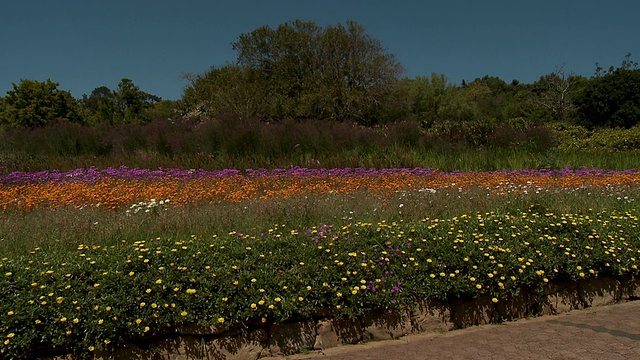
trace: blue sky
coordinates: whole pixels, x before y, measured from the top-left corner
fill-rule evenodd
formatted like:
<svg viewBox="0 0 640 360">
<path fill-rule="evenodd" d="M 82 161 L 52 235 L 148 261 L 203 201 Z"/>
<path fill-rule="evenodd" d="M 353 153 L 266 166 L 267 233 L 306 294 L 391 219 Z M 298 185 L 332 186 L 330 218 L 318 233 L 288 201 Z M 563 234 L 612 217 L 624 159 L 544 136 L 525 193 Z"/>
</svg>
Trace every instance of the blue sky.
<svg viewBox="0 0 640 360">
<path fill-rule="evenodd" d="M 443 72 L 453 84 L 487 75 L 529 83 L 563 65 L 568 72 L 591 77 L 597 61 L 606 68 L 611 65 L 619 66 L 626 53 L 631 52 L 634 60 L 640 62 L 640 27 L 638 23 L 640 4 L 637 0 L 594 1 L 590 0 L 485 1 L 469 0 L 430 1 L 332 0 L 246 0 L 224 1 L 113 0 L 109 1 L 87 0 L 22 0 L 3 2 L 0 13 L 0 94 L 4 94 L 23 78 L 42 81 L 50 78 L 78 99 L 100 85 L 114 89 L 122 78 L 131 78 L 142 90 L 167 99 L 180 99 L 185 84 L 182 73 L 201 73 L 212 67 L 234 62 L 236 55 L 230 45 L 240 35 L 263 25 L 275 26 L 294 19 L 311 20 L 323 26 L 354 20 L 364 26 L 369 34 L 380 40 L 390 53 L 395 54 L 406 70 L 405 75 L 411 77 Z"/>
</svg>

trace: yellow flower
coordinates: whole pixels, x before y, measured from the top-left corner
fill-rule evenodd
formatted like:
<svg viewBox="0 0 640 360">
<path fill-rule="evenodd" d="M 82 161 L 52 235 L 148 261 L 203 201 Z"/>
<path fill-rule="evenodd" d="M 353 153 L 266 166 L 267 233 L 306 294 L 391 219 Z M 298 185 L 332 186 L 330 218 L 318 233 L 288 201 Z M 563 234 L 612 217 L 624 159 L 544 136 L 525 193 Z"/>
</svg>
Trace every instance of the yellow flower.
<svg viewBox="0 0 640 360">
<path fill-rule="evenodd" d="M 342 297 L 342 294 L 343 293 L 339 292 L 335 295 L 338 297 Z"/>
<path fill-rule="evenodd" d="M 62 322 L 66 322 L 67 320 L 67 318 L 65 317 L 63 317 L 59 320 Z"/>
<path fill-rule="evenodd" d="M 496 298 L 492 298 L 492 302 L 497 303 L 498 301 L 498 299 Z"/>
<path fill-rule="evenodd" d="M 258 306 L 254 303 L 253 303 L 250 305 L 251 309 L 254 309 L 254 311 L 257 307 Z"/>
<path fill-rule="evenodd" d="M 95 347 L 94 346 L 90 346 L 88 347 L 89 351 L 94 351 L 95 349 Z"/>
<path fill-rule="evenodd" d="M 79 319 L 77 318 L 75 318 L 71 321 L 75 324 L 77 324 L 79 321 Z"/>
<path fill-rule="evenodd" d="M 141 307 L 145 307 L 146 305 L 146 303 L 145 302 L 141 302 L 139 306 Z"/>
<path fill-rule="evenodd" d="M 9 333 L 7 336 L 7 338 L 12 338 L 16 335 L 13 333 Z"/>
<path fill-rule="evenodd" d="M 162 284 L 162 279 L 158 279 L 158 281 L 157 279 L 155 283 L 158 284 Z"/>
<path fill-rule="evenodd" d="M 279 297 L 277 297 L 273 300 L 276 302 L 280 302 L 281 300 L 281 298 Z"/>
<path fill-rule="evenodd" d="M 223 322 L 224 324 L 225 320 L 223 317 L 219 317 L 221 318 L 218 318 L 218 323 L 222 324 Z"/>
<path fill-rule="evenodd" d="M 476 286 L 477 289 L 481 289 L 482 287 L 482 285 L 478 284 Z"/>
<path fill-rule="evenodd" d="M 12 311 L 10 311 L 6 313 L 8 314 L 6 315 L 10 316 L 14 315 L 14 312 Z"/>
<path fill-rule="evenodd" d="M 185 317 L 189 314 L 185 311 L 183 311 L 179 314 L 183 317 Z"/>
<path fill-rule="evenodd" d="M 136 319 L 135 321 L 138 326 L 142 321 L 141 319 Z"/>
<path fill-rule="evenodd" d="M 103 324 L 104 320 L 103 319 L 99 319 L 97 322 L 99 325 Z"/>
<path fill-rule="evenodd" d="M 301 302 L 305 299 L 303 297 L 299 297 L 298 300 L 299 301 Z"/>
<path fill-rule="evenodd" d="M 38 319 L 36 319 L 35 322 L 35 324 L 39 324 L 42 322 Z"/>
<path fill-rule="evenodd" d="M 186 292 L 188 294 L 195 294 L 196 292 L 196 290 L 194 289 L 187 289 Z"/>
<path fill-rule="evenodd" d="M 147 325 L 144 329 L 144 332 L 148 332 L 150 329 Z"/>
</svg>

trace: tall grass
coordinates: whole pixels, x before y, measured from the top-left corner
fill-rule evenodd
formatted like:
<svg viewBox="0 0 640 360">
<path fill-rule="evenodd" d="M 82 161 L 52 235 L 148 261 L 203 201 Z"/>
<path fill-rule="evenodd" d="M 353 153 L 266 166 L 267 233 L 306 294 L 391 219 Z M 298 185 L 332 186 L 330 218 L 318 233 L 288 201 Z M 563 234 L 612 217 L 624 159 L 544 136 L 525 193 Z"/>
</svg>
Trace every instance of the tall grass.
<svg viewBox="0 0 640 360">
<path fill-rule="evenodd" d="M 640 167 L 637 152 L 630 151 L 613 154 L 603 152 L 591 153 L 556 149 L 551 131 L 543 128 L 514 129 L 505 126 L 496 128 L 486 136 L 481 146 L 473 146 L 456 136 L 436 136 L 424 131 L 415 123 L 406 122 L 389 124 L 385 127 L 369 128 L 347 123 L 323 121 L 300 121 L 288 120 L 276 123 L 267 123 L 250 120 L 241 121 L 229 118 L 202 123 L 185 120 L 175 121 L 159 120 L 144 125 L 136 124 L 83 126 L 75 124 L 59 123 L 40 129 L 0 129 L 0 174 L 13 171 L 64 170 L 91 166 L 102 168 L 121 165 L 144 168 L 170 167 L 215 169 L 232 168 L 284 168 L 294 166 L 317 168 L 372 167 L 379 168 L 402 167 L 431 167 L 443 170 L 496 170 L 501 169 L 587 167 L 621 169 Z"/>
<path fill-rule="evenodd" d="M 537 194 L 489 195 L 490 191 L 481 187 L 460 189 L 454 188 L 442 188 L 434 192 L 405 191 L 393 192 L 384 196 L 375 196 L 365 191 L 348 194 L 327 194 L 320 196 L 301 196 L 284 199 L 248 200 L 239 203 L 195 204 L 127 215 L 126 210 L 107 211 L 90 207 L 80 209 L 75 207 L 5 213 L 0 216 L 0 253 L 4 256 L 25 254 L 35 248 L 75 249 L 79 244 L 115 245 L 123 239 L 135 241 L 161 237 L 165 239 L 185 239 L 192 235 L 207 236 L 235 231 L 253 234 L 263 232 L 277 224 L 287 224 L 298 227 L 309 227 L 325 223 L 344 225 L 357 220 L 366 222 L 391 221 L 416 221 L 426 218 L 440 218 L 456 216 L 467 213 L 504 212 L 525 210 L 534 205 L 557 213 L 612 209 L 623 211 L 634 208 L 640 196 L 640 190 L 631 188 L 619 189 L 569 189 Z"/>
</svg>

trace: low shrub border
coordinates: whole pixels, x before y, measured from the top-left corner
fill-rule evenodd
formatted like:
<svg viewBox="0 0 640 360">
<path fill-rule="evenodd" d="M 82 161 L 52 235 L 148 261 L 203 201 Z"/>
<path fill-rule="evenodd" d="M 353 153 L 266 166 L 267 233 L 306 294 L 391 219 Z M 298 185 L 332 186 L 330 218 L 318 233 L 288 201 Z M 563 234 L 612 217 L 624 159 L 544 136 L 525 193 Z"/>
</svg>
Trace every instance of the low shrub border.
<svg viewBox="0 0 640 360">
<path fill-rule="evenodd" d="M 332 312 L 328 309 L 320 309 L 311 317 L 295 319 L 279 324 L 261 325 L 254 324 L 242 329 L 238 328 L 218 330 L 212 327 L 196 326 L 183 326 L 176 328 L 174 333 L 156 337 L 143 338 L 126 344 L 115 350 L 96 352 L 96 358 L 134 359 L 139 358 L 198 359 L 233 359 L 252 360 L 267 356 L 285 356 L 312 350 L 321 350 L 348 344 L 394 339 L 414 333 L 442 333 L 471 326 L 511 321 L 533 316 L 552 315 L 595 306 L 603 306 L 635 299 L 640 295 L 640 277 L 626 276 L 620 278 L 598 277 L 585 280 L 549 283 L 541 293 L 529 293 L 522 289 L 519 295 L 497 304 L 488 296 L 447 304 L 426 300 L 418 301 L 409 308 L 390 313 L 386 311 L 367 311 L 363 316 L 353 319 L 338 319 L 327 316 Z M 46 358 L 50 360 L 70 359 L 74 357 L 62 355 Z"/>
<path fill-rule="evenodd" d="M 35 249 L 28 255 L 0 259 L 0 350 L 5 359 L 72 353 L 80 359 L 134 344 L 161 349 L 150 340 L 171 338 L 199 329 L 202 344 L 210 338 L 219 342 L 242 341 L 229 336 L 236 332 L 276 344 L 278 324 L 296 323 L 317 335 L 291 350 L 315 348 L 318 334 L 342 322 L 375 323 L 379 317 L 402 319 L 399 334 L 414 329 L 408 305 L 442 309 L 439 315 L 450 328 L 513 319 L 568 307 L 594 306 L 594 302 L 611 302 L 634 295 L 640 246 L 637 211 L 588 211 L 560 214 L 534 206 L 513 212 L 465 214 L 451 218 L 404 222 L 355 223 L 294 228 L 282 223 L 257 234 L 228 233 L 220 236 L 126 241 L 116 246 L 80 245 L 75 252 Z M 365 330 L 355 330 L 351 332 L 355 341 L 365 340 Z M 598 300 L 607 290 L 612 301 Z M 332 324 L 319 326 L 319 320 Z M 278 345 L 285 354 L 289 349 Z"/>
</svg>

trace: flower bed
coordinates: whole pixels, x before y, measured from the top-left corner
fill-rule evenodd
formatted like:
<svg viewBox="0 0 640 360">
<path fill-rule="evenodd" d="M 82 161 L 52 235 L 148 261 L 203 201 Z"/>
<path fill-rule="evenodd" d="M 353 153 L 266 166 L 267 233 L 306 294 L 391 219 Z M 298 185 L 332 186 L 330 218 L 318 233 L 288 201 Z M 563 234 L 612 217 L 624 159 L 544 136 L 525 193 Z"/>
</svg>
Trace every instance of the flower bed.
<svg viewBox="0 0 640 360">
<path fill-rule="evenodd" d="M 474 189 L 481 189 L 489 196 L 515 194 L 529 195 L 534 194 L 586 190 L 606 191 L 614 195 L 629 187 L 637 188 L 640 183 L 640 169 L 617 171 L 586 169 L 497 171 L 491 172 L 456 172 L 446 173 L 431 169 L 309 169 L 301 168 L 265 170 L 246 170 L 242 172 L 232 169 L 216 171 L 168 169 L 130 169 L 122 167 L 103 169 L 78 169 L 66 172 L 46 171 L 31 173 L 16 172 L 0 177 L 0 210 L 5 211 L 29 211 L 37 209 L 53 209 L 63 207 L 97 207 L 108 210 L 116 210 L 153 199 L 169 199 L 175 207 L 197 203 L 236 203 L 249 200 L 283 199 L 302 196 L 321 196 L 329 194 L 350 194 L 363 191 L 373 196 L 383 197 L 393 193 L 410 192 L 427 194 L 442 191 Z"/>
<path fill-rule="evenodd" d="M 160 238 L 141 240 L 126 239 L 117 245 L 83 244 L 73 252 L 34 250 L 27 255 L 0 259 L 0 350 L 6 358 L 24 358 L 53 351 L 88 355 L 95 351 L 113 349 L 136 340 L 170 336 L 187 327 L 196 326 L 222 331 L 263 328 L 297 319 L 328 317 L 335 319 L 361 318 L 372 311 L 387 315 L 400 314 L 410 306 L 424 300 L 445 304 L 455 304 L 480 299 L 495 309 L 524 294 L 545 294 L 550 285 L 599 278 L 628 279 L 638 274 L 637 260 L 640 255 L 640 241 L 637 212 L 608 210 L 555 213 L 547 209 L 532 206 L 517 212 L 468 213 L 443 219 L 427 218 L 417 221 L 377 222 L 354 222 L 343 225 L 322 224 L 298 228 L 288 224 L 278 224 L 264 231 L 248 234 L 235 232 L 190 237 L 178 241 Z"/>
</svg>

